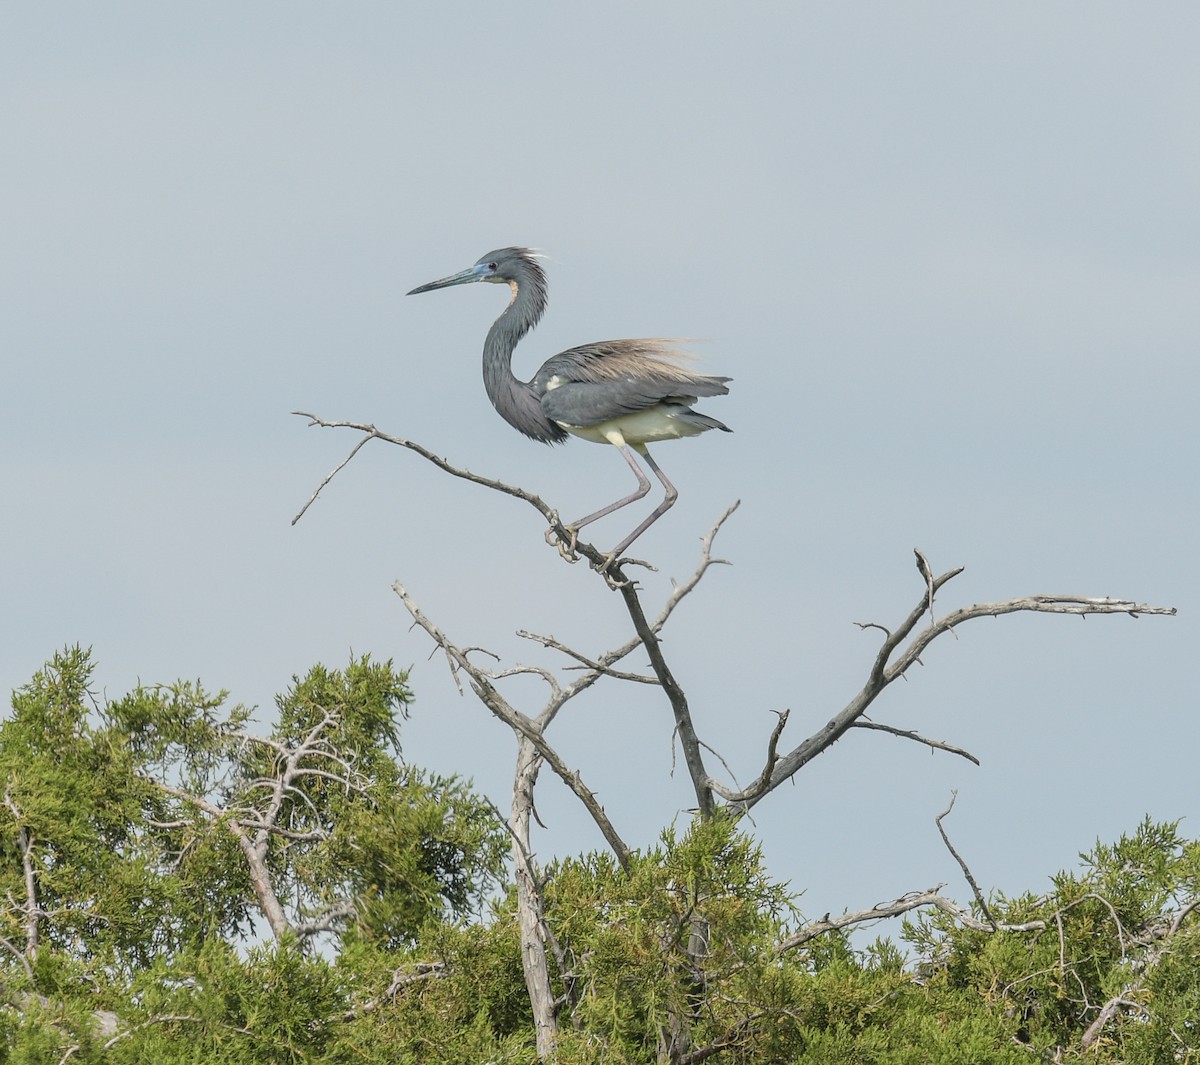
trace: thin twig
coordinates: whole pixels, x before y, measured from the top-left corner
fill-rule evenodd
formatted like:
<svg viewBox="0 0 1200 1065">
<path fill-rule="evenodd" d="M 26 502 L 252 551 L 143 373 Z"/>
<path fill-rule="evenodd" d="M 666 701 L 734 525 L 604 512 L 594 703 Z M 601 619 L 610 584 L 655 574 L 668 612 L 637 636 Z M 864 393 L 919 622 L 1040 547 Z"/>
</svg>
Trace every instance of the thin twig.
<svg viewBox="0 0 1200 1065">
<path fill-rule="evenodd" d="M 521 638 L 536 642 L 547 648 L 558 651 L 580 663 L 583 667 L 608 677 L 638 683 L 655 685 L 659 682 L 656 677 L 616 670 L 575 650 L 552 637 L 538 634 L 523 630 L 518 630 L 516 635 Z M 582 667 L 566 667 L 577 669 Z M 635 641 L 634 646 L 641 642 Z"/>
<path fill-rule="evenodd" d="M 777 752 L 778 743 L 790 715 L 790 710 L 786 709 L 782 711 L 773 711 L 778 715 L 778 719 L 769 737 L 764 767 L 756 780 L 745 789 L 735 792 L 725 788 L 719 782 L 710 779 L 709 784 L 716 793 L 731 804 L 744 804 L 764 794 L 770 787 L 771 777 L 778 759 Z"/>
<path fill-rule="evenodd" d="M 882 731 L 902 738 L 906 738 L 938 750 L 942 750 L 962 757 L 977 765 L 981 764 L 978 758 L 964 749 L 944 741 L 935 740 L 923 736 L 912 730 L 904 730 L 893 726 L 864 719 L 859 719 L 853 723 L 852 727 Z"/>
<path fill-rule="evenodd" d="M 953 810 L 957 797 L 957 789 L 952 791 L 950 803 L 944 811 L 935 818 L 936 825 L 946 846 L 959 865 L 985 918 L 994 931 L 997 927 L 996 922 L 992 915 L 978 884 L 965 861 L 951 843 L 942 823 L 943 819 Z"/>
<path fill-rule="evenodd" d="M 373 437 L 373 433 L 363 437 L 354 447 L 346 458 L 329 474 L 323 480 L 312 494 L 310 498 L 293 518 L 290 524 L 295 526 L 323 490 L 341 470 L 345 468 L 358 452 Z"/>
</svg>

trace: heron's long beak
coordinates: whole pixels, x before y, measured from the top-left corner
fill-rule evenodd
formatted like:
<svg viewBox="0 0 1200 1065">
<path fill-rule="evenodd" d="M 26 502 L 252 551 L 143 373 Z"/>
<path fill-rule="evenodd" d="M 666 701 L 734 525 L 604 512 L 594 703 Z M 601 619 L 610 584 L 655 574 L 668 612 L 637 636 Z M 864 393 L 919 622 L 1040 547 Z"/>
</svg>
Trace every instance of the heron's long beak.
<svg viewBox="0 0 1200 1065">
<path fill-rule="evenodd" d="M 418 294 L 446 287 L 479 281 L 484 279 L 484 264 L 479 264 L 450 276 L 418 286 L 406 294 L 410 295 Z"/>
</svg>

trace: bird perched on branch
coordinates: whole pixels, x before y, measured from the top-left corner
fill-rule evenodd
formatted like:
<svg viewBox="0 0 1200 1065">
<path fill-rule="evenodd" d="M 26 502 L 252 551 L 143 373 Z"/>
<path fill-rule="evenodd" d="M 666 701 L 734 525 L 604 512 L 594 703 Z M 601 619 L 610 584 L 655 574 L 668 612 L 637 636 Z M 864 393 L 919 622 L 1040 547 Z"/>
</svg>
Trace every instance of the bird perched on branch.
<svg viewBox="0 0 1200 1065">
<path fill-rule="evenodd" d="M 570 435 L 617 447 L 638 479 L 638 488 L 629 495 L 565 526 L 571 534 L 571 544 L 559 546 L 565 557 L 573 557 L 575 538 L 581 528 L 647 495 L 652 485 L 633 454 L 641 455 L 665 489 L 665 497 L 655 510 L 609 553 L 606 568 L 676 502 L 677 491 L 647 451 L 647 444 L 696 435 L 711 429 L 731 431 L 724 423 L 692 409 L 698 398 L 728 394 L 728 378 L 695 373 L 687 367 L 688 358 L 675 341 L 659 339 L 605 341 L 568 349 L 548 359 L 528 383 L 515 377 L 510 366 L 517 342 L 538 323 L 547 308 L 547 279 L 536 254 L 527 248 L 510 247 L 491 251 L 466 270 L 412 289 L 410 295 L 467 283 L 485 282 L 508 285 L 512 294 L 508 306 L 488 330 L 483 349 L 483 374 L 486 391 L 494 407 L 509 424 L 530 438 L 547 443 L 561 443 Z"/>
</svg>

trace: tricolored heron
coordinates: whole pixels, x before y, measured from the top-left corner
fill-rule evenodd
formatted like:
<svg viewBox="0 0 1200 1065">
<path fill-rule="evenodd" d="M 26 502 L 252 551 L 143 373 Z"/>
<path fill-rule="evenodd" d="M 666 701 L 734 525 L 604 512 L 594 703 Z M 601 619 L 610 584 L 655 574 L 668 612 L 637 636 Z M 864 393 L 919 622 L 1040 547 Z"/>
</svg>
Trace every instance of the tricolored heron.
<svg viewBox="0 0 1200 1065">
<path fill-rule="evenodd" d="M 488 330 L 483 349 L 484 386 L 494 407 L 509 424 L 534 440 L 559 444 L 571 436 L 616 446 L 638 478 L 638 488 L 629 495 L 565 526 L 575 536 L 582 527 L 645 496 L 652 485 L 632 453 L 640 454 L 665 488 L 665 497 L 655 510 L 611 551 L 609 565 L 676 502 L 677 491 L 647 451 L 647 444 L 699 434 L 713 428 L 731 432 L 724 423 L 692 409 L 698 398 L 728 394 L 727 378 L 697 374 L 686 368 L 686 356 L 672 340 L 654 339 L 604 341 L 568 349 L 548 359 L 529 383 L 517 379 L 510 368 L 516 343 L 539 322 L 547 307 L 547 279 L 534 251 L 510 246 L 487 253 L 467 270 L 414 288 L 409 295 L 466 283 L 485 282 L 508 284 L 513 294 L 507 307 Z"/>
</svg>

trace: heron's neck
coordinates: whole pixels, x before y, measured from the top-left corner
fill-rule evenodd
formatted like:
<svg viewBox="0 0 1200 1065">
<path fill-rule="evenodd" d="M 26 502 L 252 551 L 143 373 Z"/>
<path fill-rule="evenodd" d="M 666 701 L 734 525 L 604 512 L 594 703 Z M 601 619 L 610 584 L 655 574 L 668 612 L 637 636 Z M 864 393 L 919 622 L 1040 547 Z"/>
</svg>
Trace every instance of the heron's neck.
<svg viewBox="0 0 1200 1065">
<path fill-rule="evenodd" d="M 493 324 L 488 335 L 488 342 L 495 340 L 506 348 L 509 359 L 517 343 L 538 324 L 545 312 L 547 304 L 547 287 L 545 275 L 536 264 L 530 263 L 525 275 L 509 282 L 511 293 L 510 301 L 504 311 Z"/>
<path fill-rule="evenodd" d="M 521 338 L 537 324 L 545 310 L 545 292 L 542 286 L 521 286 L 513 282 L 514 295 L 507 308 L 492 325 L 485 340 L 483 355 L 483 374 L 486 391 L 494 407 L 508 423 L 524 434 L 540 441 L 555 442 L 565 439 L 566 434 L 557 424 L 548 419 L 542 410 L 539 396 L 530 382 L 520 380 L 513 374 L 511 366 L 514 349 Z"/>
</svg>

